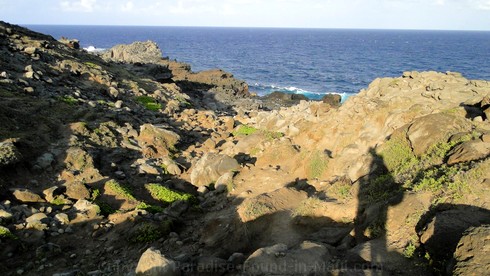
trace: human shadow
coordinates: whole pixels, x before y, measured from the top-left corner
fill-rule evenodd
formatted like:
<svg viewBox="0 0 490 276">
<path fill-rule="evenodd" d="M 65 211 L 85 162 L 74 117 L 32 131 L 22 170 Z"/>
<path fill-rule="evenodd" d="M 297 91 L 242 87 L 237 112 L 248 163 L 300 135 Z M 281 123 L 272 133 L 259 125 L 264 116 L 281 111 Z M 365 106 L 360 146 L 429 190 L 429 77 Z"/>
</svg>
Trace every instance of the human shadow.
<svg viewBox="0 0 490 276">
<path fill-rule="evenodd" d="M 386 227 L 388 218 L 387 216 L 389 208 L 398 205 L 403 199 L 403 192 L 399 184 L 395 183 L 393 176 L 391 175 L 384 162 L 383 157 L 378 154 L 374 148 L 370 148 L 369 153 L 372 159 L 370 174 L 358 180 L 359 186 L 357 197 L 357 211 L 354 223 L 355 243 L 358 247 L 366 243 L 369 252 L 369 256 L 364 252 L 361 256 L 365 261 L 369 262 L 369 268 L 383 270 L 383 263 L 389 253 L 386 235 L 387 231 Z"/>
</svg>

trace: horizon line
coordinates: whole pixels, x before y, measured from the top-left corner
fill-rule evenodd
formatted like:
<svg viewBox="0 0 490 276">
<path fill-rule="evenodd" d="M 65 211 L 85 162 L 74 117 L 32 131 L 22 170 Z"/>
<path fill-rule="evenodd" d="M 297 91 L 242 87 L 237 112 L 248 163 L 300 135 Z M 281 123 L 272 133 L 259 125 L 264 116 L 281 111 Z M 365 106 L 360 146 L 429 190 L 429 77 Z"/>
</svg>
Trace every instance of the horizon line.
<svg viewBox="0 0 490 276">
<path fill-rule="evenodd" d="M 295 27 L 259 26 L 215 26 L 211 25 L 205 26 L 179 25 L 129 25 L 115 24 L 111 25 L 105 24 L 57 24 L 35 23 L 36 24 L 28 23 L 19 23 L 17 24 L 13 23 L 9 23 L 12 24 L 22 26 L 73 26 L 96 27 L 161 27 L 184 28 L 221 28 L 262 29 L 299 29 L 322 30 L 357 30 L 390 31 L 437 31 L 460 32 L 490 32 L 490 30 L 476 29 L 427 29 L 405 28 L 383 28 L 341 27 Z"/>
</svg>

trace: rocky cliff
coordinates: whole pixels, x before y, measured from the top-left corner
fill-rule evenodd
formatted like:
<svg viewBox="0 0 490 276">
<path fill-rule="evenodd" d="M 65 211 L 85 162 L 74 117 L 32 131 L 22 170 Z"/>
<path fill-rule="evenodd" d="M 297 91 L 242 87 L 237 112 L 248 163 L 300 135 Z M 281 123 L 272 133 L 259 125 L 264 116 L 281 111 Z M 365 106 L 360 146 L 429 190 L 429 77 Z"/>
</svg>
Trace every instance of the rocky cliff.
<svg viewBox="0 0 490 276">
<path fill-rule="evenodd" d="M 192 72 L 189 65 L 163 58 L 158 46 L 150 41 L 118 46 L 98 57 L 57 41 L 51 37 L 1 22 L 0 28 L 0 270 L 3 275 L 314 275 L 421 275 L 446 274 L 467 275 L 490 265 L 485 243 L 490 217 L 490 83 L 482 80 L 468 80 L 458 73 L 406 72 L 401 77 L 376 79 L 368 88 L 338 107 L 322 102 L 301 101 L 298 105 L 280 104 L 250 96 L 246 83 L 221 70 Z"/>
</svg>

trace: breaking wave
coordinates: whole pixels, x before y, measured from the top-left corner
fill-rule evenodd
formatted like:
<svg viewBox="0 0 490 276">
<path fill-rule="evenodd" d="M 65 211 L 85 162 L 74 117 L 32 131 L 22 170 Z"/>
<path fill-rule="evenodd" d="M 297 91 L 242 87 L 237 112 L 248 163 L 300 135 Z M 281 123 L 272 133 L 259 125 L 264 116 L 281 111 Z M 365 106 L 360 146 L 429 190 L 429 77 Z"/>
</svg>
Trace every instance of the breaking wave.
<svg viewBox="0 0 490 276">
<path fill-rule="evenodd" d="M 250 86 L 250 90 L 252 93 L 256 93 L 260 96 L 264 96 L 269 94 L 273 92 L 280 92 L 294 94 L 300 94 L 304 95 L 310 99 L 315 100 L 319 100 L 327 94 L 337 94 L 341 96 L 343 102 L 350 96 L 355 95 L 350 93 L 326 92 L 321 93 L 319 92 L 311 91 L 293 86 L 279 86 L 274 84 L 270 85 L 256 83 Z"/>
</svg>

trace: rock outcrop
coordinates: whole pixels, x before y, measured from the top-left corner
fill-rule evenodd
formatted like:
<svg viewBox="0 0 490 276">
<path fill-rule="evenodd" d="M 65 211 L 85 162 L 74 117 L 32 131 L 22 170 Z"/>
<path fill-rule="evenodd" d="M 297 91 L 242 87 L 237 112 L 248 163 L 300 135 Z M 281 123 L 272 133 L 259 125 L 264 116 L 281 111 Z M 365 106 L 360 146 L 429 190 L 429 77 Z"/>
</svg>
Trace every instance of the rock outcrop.
<svg viewBox="0 0 490 276">
<path fill-rule="evenodd" d="M 127 45 L 117 45 L 103 53 L 102 57 L 108 59 L 121 62 L 134 63 L 157 63 L 163 58 L 162 53 L 160 49 L 156 43 L 151 41 L 144 42 L 135 42 L 131 44 Z"/>
</svg>

